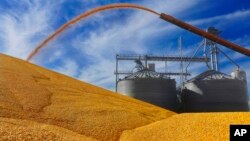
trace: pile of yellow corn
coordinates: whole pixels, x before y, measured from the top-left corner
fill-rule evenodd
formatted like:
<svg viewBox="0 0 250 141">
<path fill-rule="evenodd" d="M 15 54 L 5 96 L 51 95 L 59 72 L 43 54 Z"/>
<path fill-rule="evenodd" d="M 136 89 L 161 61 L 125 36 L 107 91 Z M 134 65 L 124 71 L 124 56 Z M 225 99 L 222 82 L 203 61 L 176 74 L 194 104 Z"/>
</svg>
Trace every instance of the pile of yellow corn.
<svg viewBox="0 0 250 141">
<path fill-rule="evenodd" d="M 79 134 L 99 140 L 118 140 L 123 131 L 146 125 L 166 118 L 176 113 L 127 97 L 74 79 L 48 70 L 15 58 L 0 54 L 0 115 L 2 117 L 14 119 L 24 119 L 65 128 Z M 4 131 L 4 126 L 0 124 L 1 131 Z"/>
<path fill-rule="evenodd" d="M 105 141 L 120 140 L 158 140 L 229 140 L 229 124 L 250 124 L 250 115 L 248 112 L 244 113 L 197 113 L 179 114 L 121 95 L 112 92 L 74 79 L 40 67 L 15 58 L 0 54 L 0 140 L 101 140 Z"/>
</svg>

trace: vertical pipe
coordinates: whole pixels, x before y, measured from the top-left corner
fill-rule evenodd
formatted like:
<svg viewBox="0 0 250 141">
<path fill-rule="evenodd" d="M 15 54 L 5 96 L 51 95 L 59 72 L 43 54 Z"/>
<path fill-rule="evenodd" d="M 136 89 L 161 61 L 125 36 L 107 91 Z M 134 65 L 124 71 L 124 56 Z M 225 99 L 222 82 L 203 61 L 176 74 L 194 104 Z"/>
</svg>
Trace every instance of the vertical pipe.
<svg viewBox="0 0 250 141">
<path fill-rule="evenodd" d="M 117 91 L 118 78 L 118 55 L 116 55 L 116 72 L 115 70 L 116 76 L 116 83 L 115 86 L 116 84 L 115 89 L 116 93 Z"/>
<path fill-rule="evenodd" d="M 210 46 L 210 53 L 211 63 L 211 67 L 213 71 L 214 69 L 214 59 L 213 52 L 213 48 L 214 47 Z"/>
<path fill-rule="evenodd" d="M 217 46 L 215 42 L 214 48 L 215 50 L 214 56 L 215 54 L 215 59 L 216 71 L 219 71 L 219 51 Z"/>
<path fill-rule="evenodd" d="M 178 43 L 179 45 L 178 44 L 179 47 L 181 60 L 180 65 L 182 75 L 180 75 L 180 85 L 182 85 L 183 81 L 183 73 L 184 75 L 183 68 L 183 62 L 182 58 L 183 60 L 182 56 L 183 58 L 182 49 L 182 38 L 180 35 Z"/>
<path fill-rule="evenodd" d="M 167 61 L 166 60 L 164 61 L 164 65 L 165 65 L 164 72 L 166 73 L 167 72 Z M 166 50 L 166 55 L 163 55 L 163 57 L 166 57 L 167 56 L 167 50 Z M 165 52 L 165 51 L 164 52 Z M 164 54 L 165 54 L 165 53 Z"/>
<path fill-rule="evenodd" d="M 165 62 L 165 72 L 166 74 L 168 70 L 166 69 L 168 69 L 168 65 L 166 60 Z"/>
</svg>

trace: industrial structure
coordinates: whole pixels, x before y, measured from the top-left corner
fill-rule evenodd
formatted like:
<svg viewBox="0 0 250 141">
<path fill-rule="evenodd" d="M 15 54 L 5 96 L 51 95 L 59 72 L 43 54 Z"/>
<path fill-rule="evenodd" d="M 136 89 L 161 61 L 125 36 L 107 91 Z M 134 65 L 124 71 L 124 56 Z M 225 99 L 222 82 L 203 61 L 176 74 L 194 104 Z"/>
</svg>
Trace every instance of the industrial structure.
<svg viewBox="0 0 250 141">
<path fill-rule="evenodd" d="M 115 72 L 116 78 L 116 91 L 118 92 L 152 104 L 178 112 L 212 112 L 235 111 L 248 111 L 248 101 L 247 86 L 246 73 L 242 70 L 240 70 L 240 66 L 235 62 L 221 50 L 218 48 L 217 43 L 208 39 L 204 38 L 200 46 L 198 46 L 193 56 L 192 57 L 182 56 L 182 44 L 180 38 L 179 45 L 180 54 L 177 56 L 167 56 L 145 55 L 121 55 L 123 54 L 116 55 L 116 68 Z M 172 61 L 180 63 L 180 71 L 164 72 L 160 72 L 155 69 L 156 62 L 167 62 Z M 236 69 L 230 75 L 220 72 L 219 53 L 223 54 L 226 58 L 236 66 Z M 194 62 L 205 63 L 208 69 L 200 74 L 188 80 L 188 76 L 192 73 L 187 70 Z M 134 68 L 130 71 L 123 71 L 119 69 L 119 61 L 134 61 L 136 64 Z M 220 31 L 210 26 L 206 32 L 216 37 L 219 36 Z M 180 82 L 178 86 L 175 79 L 171 76 L 180 76 Z M 197 55 L 203 47 L 203 57 L 198 57 Z M 184 71 L 184 63 L 187 64 Z M 155 63 L 147 63 L 152 61 Z M 122 78 L 119 76 L 125 76 L 126 76 Z"/>
<path fill-rule="evenodd" d="M 176 105 L 178 105 L 178 101 L 176 93 L 176 84 L 175 80 L 153 71 L 149 69 L 145 68 L 133 74 L 127 76 L 123 79 L 119 81 L 118 82 L 118 92 L 126 94 L 137 99 L 141 100 L 163 107 L 173 110 L 176 110 Z"/>
<path fill-rule="evenodd" d="M 166 72 L 157 72 L 154 65 L 158 62 L 170 62 L 168 61 L 175 62 L 192 62 L 201 63 L 205 61 L 210 61 L 202 57 L 194 57 L 172 56 L 167 56 L 145 55 L 124 55 L 120 54 L 116 56 L 116 68 L 115 72 L 116 78 L 116 91 L 123 94 L 154 104 L 162 107 L 170 109 L 175 111 L 179 109 L 180 105 L 177 95 L 176 80 L 171 78 L 171 76 L 179 76 L 181 77 L 190 75 L 190 73 L 181 71 L 184 69 L 180 68 L 180 71 Z M 130 71 L 119 70 L 119 61 L 132 61 L 136 63 L 135 67 Z M 125 76 L 124 78 L 120 78 L 120 76 Z M 154 61 L 155 63 L 148 63 Z"/>
<path fill-rule="evenodd" d="M 185 112 L 199 112 L 232 111 L 249 111 L 248 102 L 248 98 L 247 85 L 246 74 L 244 71 L 240 70 L 240 66 L 236 63 L 228 56 L 224 52 L 218 48 L 217 43 L 207 39 L 204 39 L 200 47 L 197 48 L 203 47 L 204 55 L 205 57 L 210 56 L 210 63 L 206 64 L 208 68 L 208 70 L 189 80 L 183 83 L 181 87 L 181 103 L 182 107 L 181 110 Z M 220 72 L 219 59 L 219 53 L 223 54 L 232 63 L 236 66 L 236 68 L 231 75 L 223 74 L 225 73 Z M 221 32 L 213 27 L 209 27 L 207 32 L 217 36 Z"/>
<path fill-rule="evenodd" d="M 189 80 L 184 83 L 184 89 L 182 89 L 181 98 L 182 108 L 180 109 L 184 112 L 210 112 L 233 111 L 248 111 L 248 100 L 247 89 L 246 74 L 244 71 L 238 70 L 234 71 L 231 76 L 214 70 L 209 70 L 204 72 L 197 76 Z"/>
</svg>

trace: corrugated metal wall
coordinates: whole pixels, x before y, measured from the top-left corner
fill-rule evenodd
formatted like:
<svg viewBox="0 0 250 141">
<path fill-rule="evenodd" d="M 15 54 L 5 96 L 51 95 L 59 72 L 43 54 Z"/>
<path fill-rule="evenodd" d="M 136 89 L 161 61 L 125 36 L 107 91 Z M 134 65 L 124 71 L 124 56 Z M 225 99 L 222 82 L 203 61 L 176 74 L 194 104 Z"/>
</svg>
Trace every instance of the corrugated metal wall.
<svg viewBox="0 0 250 141">
<path fill-rule="evenodd" d="M 135 98 L 158 106 L 172 110 L 176 110 L 178 106 L 177 97 L 176 87 L 176 83 L 174 79 L 170 79 L 152 78 L 137 78 L 135 79 L 125 79 L 118 82 L 118 92 Z"/>
<path fill-rule="evenodd" d="M 188 82 L 184 85 L 186 88 L 182 93 L 181 95 L 182 99 L 182 110 L 186 112 L 200 112 L 233 111 L 247 111 L 249 110 L 248 105 L 247 82 L 243 80 L 231 79 L 218 79 L 216 80 L 204 80 L 198 81 Z"/>
</svg>

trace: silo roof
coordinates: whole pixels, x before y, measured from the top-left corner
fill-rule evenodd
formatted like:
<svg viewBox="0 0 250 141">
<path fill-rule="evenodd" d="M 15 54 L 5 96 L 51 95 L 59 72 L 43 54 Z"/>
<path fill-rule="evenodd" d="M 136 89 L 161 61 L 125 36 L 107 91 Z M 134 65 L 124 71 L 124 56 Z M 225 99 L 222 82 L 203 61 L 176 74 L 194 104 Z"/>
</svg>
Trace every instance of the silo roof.
<svg viewBox="0 0 250 141">
<path fill-rule="evenodd" d="M 125 77 L 124 79 L 135 79 L 139 78 L 137 79 L 142 78 L 156 78 L 160 79 L 158 78 L 165 79 L 169 79 L 169 77 L 165 75 L 158 73 L 149 69 L 145 68 L 145 69 L 140 70 L 132 74 Z"/>
<path fill-rule="evenodd" d="M 206 71 L 202 73 L 187 81 L 188 82 L 199 81 L 204 80 L 208 80 L 223 79 L 231 79 L 231 76 L 227 74 L 217 71 L 213 70 L 210 70 Z"/>
</svg>

